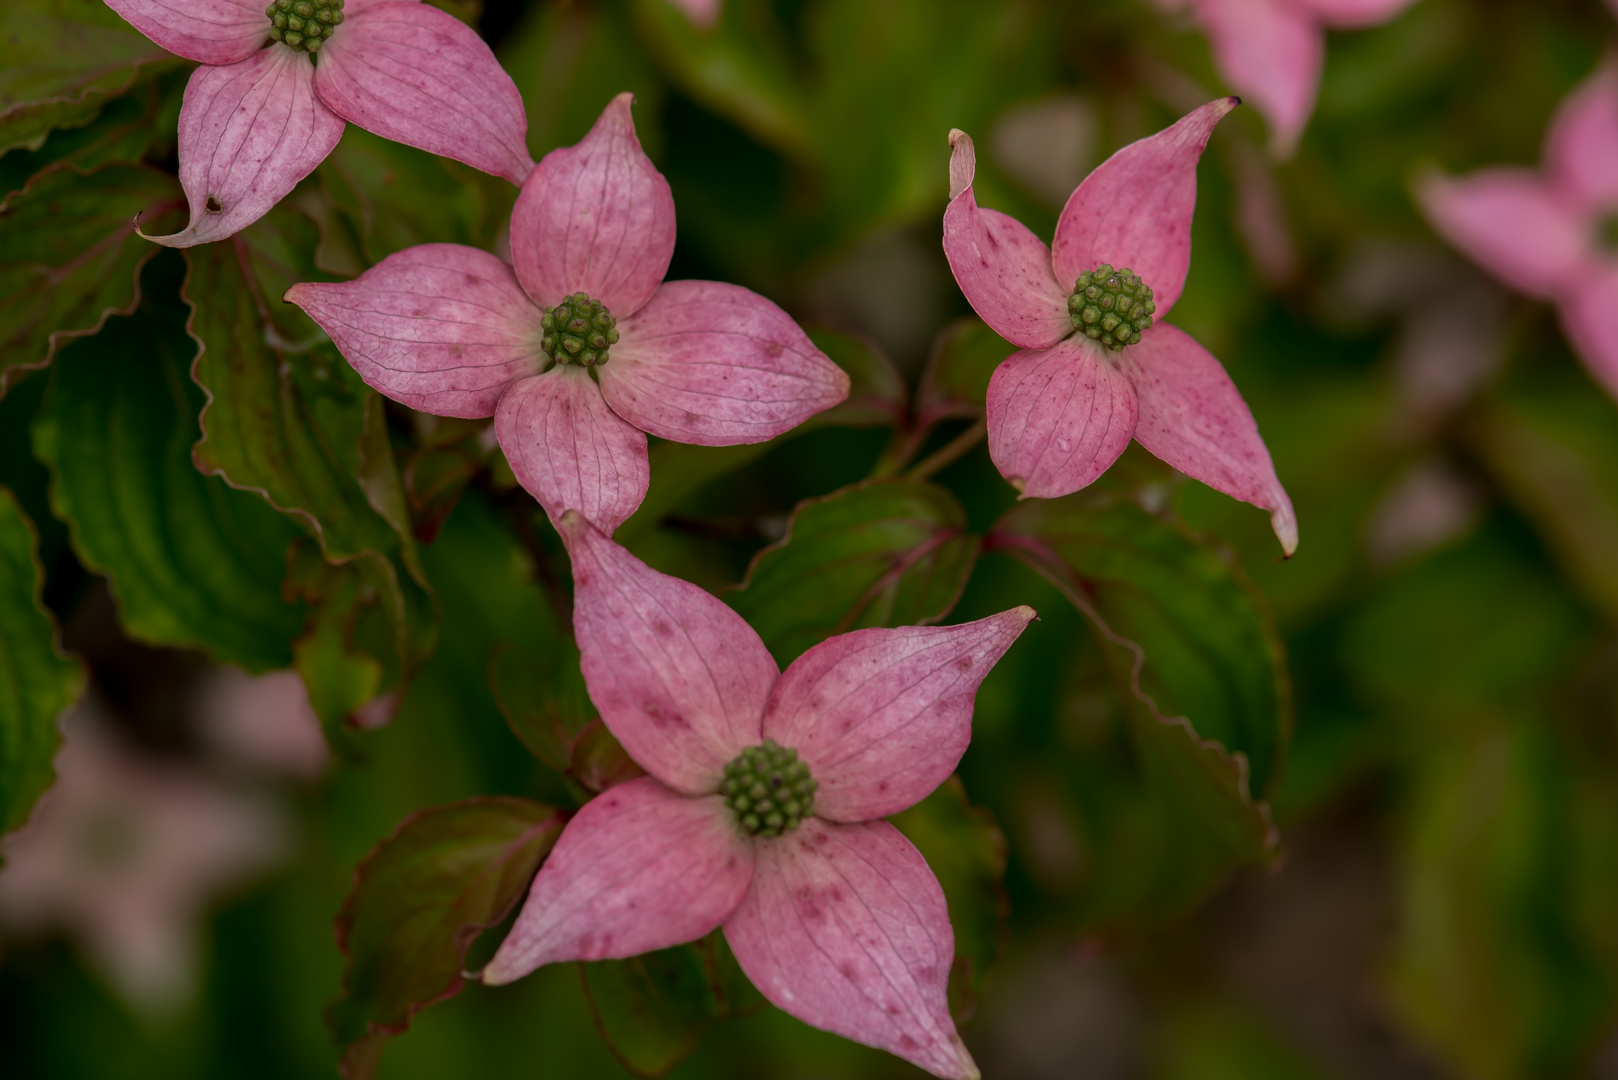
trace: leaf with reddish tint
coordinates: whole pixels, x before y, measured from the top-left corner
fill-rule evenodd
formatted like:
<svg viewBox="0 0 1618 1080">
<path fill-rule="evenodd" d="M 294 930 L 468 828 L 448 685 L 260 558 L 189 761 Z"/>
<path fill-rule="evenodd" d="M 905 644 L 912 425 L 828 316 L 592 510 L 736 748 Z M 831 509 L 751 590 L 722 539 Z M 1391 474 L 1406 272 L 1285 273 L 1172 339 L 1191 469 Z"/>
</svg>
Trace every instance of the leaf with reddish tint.
<svg viewBox="0 0 1618 1080">
<path fill-rule="evenodd" d="M 966 532 L 965 512 L 950 491 L 936 484 L 907 480 L 866 481 L 822 498 L 805 500 L 794 510 L 785 538 L 757 553 L 742 585 L 725 598 L 754 627 L 783 667 L 807 649 L 833 635 L 871 626 L 927 625 L 938 622 L 954 607 L 975 560 L 980 540 Z"/>
<path fill-rule="evenodd" d="M 160 232 L 186 204 L 177 180 L 161 171 L 139 165 L 111 164 L 86 174 L 64 164 L 51 167 L 33 178 L 22 192 L 7 197 L 0 207 L 0 312 L 0 396 L 21 372 L 45 366 L 68 339 L 94 333 L 111 314 L 130 314 L 138 304 L 141 267 L 161 249 L 134 233 L 135 219 Z"/>
<path fill-rule="evenodd" d="M 384 1042 L 407 1028 L 419 1009 L 460 992 L 467 950 L 480 932 L 500 922 L 525 892 L 532 877 L 560 834 L 566 815 L 553 807 L 517 798 L 487 797 L 425 810 L 406 819 L 394 833 L 369 853 L 355 870 L 354 887 L 335 923 L 337 942 L 349 959 L 343 994 L 331 1007 L 328 1016 L 337 1040 L 345 1047 L 340 1071 L 352 1080 L 373 1075 Z"/>
<path fill-rule="evenodd" d="M 909 394 L 903 378 L 890 359 L 871 343 L 863 339 L 829 330 L 817 328 L 809 330 L 810 341 L 851 377 L 851 388 L 847 400 L 817 415 L 811 422 L 819 426 L 880 427 L 902 427 L 907 419 Z"/>
<path fill-rule="evenodd" d="M 580 964 L 584 985 L 597 1026 L 613 1053 L 631 1071 L 641 1077 L 659 1077 L 669 1072 L 694 1051 L 704 1033 L 719 1019 L 752 1013 L 766 1004 L 741 971 L 719 931 L 699 941 L 622 960 Z"/>
<path fill-rule="evenodd" d="M 19 146 L 38 150 L 52 129 L 76 127 L 88 123 L 108 100 L 125 92 L 138 77 L 165 66 L 177 66 L 180 60 L 133 29 L 99 0 L 7 0 L 0 14 L 0 155 Z"/>
<path fill-rule="evenodd" d="M 1009 901 L 1003 885 L 1007 866 L 1007 840 L 989 810 L 971 804 L 958 777 L 952 776 L 926 799 L 889 819 L 920 851 L 943 888 L 955 937 L 955 957 L 949 980 L 950 1010 L 959 1022 L 971 1017 L 987 984 L 989 970 L 1000 957 L 1008 932 Z"/>
</svg>

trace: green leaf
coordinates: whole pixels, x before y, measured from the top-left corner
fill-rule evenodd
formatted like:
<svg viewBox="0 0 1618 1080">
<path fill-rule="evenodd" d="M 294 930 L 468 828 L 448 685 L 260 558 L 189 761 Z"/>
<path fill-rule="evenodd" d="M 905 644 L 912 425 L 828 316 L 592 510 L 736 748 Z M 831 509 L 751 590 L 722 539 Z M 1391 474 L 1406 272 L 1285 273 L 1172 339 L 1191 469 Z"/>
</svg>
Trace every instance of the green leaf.
<svg viewBox="0 0 1618 1080">
<path fill-rule="evenodd" d="M 416 244 L 442 242 L 489 248 L 507 221 L 516 193 L 509 183 L 456 162 L 384 138 L 349 124 L 339 145 L 318 168 L 319 180 L 335 206 L 351 220 L 366 259 L 371 263 Z"/>
<path fill-rule="evenodd" d="M 965 512 L 949 490 L 931 483 L 905 480 L 876 480 L 861 483 L 821 498 L 805 500 L 794 509 L 785 538 L 757 553 L 741 586 L 725 599 L 753 625 L 779 663 L 786 665 L 811 646 L 833 635 L 868 626 L 924 625 L 938 622 L 954 607 L 975 560 L 980 541 L 966 532 Z"/>
<path fill-rule="evenodd" d="M 139 300 L 139 269 L 161 249 L 137 235 L 131 226 L 137 217 L 161 231 L 162 219 L 186 205 L 177 180 L 163 172 L 139 165 L 110 164 L 85 175 L 66 165 L 52 166 L 32 179 L 22 192 L 0 203 L 0 247 L 7 255 L 0 267 L 0 395 L 22 371 L 43 367 L 69 338 L 94 333 L 110 314 L 131 314 Z"/>
<path fill-rule="evenodd" d="M 631 959 L 581 963 L 585 989 L 598 1027 L 615 1056 L 631 1071 L 642 1078 L 666 1075 L 693 1051 L 708 1028 L 717 1020 L 754 1011 L 765 1003 L 741 971 L 719 931 L 697 942 L 645 954 Z"/>
<path fill-rule="evenodd" d="M 851 377 L 852 386 L 847 400 L 816 416 L 812 422 L 820 426 L 875 427 L 902 427 L 908 419 L 908 390 L 902 376 L 890 359 L 873 344 L 863 339 L 821 328 L 811 328 L 808 332 L 811 341 Z"/>
<path fill-rule="evenodd" d="M 80 127 L 54 130 L 37 150 L 15 149 L 0 157 L 0 204 L 24 188 L 28 180 L 51 164 L 69 163 L 82 172 L 109 163 L 162 159 L 173 147 L 184 82 L 177 71 L 170 77 L 141 83 L 128 94 L 108 102 L 90 122 Z"/>
<path fill-rule="evenodd" d="M 1268 805 L 1253 796 L 1266 790 L 1290 727 L 1288 688 L 1280 647 L 1267 614 L 1226 551 L 1129 502 L 1104 493 L 1086 493 L 1061 499 L 1024 501 L 1004 516 L 985 541 L 985 550 L 1001 550 L 1029 566 L 1057 587 L 1088 620 L 1128 716 L 1144 798 L 1109 854 L 1131 863 L 1131 875 L 1096 886 L 1106 895 L 1096 907 L 1127 918 L 1164 916 L 1184 907 L 1237 865 L 1273 859 L 1279 842 Z"/>
<path fill-rule="evenodd" d="M 1007 858 L 1006 839 L 988 810 L 972 806 L 959 779 L 953 776 L 921 802 L 889 819 L 919 849 L 943 888 L 954 933 L 956 955 L 951 968 L 949 987 L 951 1013 L 961 1022 L 971 1016 L 985 989 L 990 969 L 999 958 L 1008 934 L 1009 901 L 1004 886 Z"/>
<path fill-rule="evenodd" d="M 566 816 L 555 808 L 523 799 L 488 796 L 422 811 L 406 819 L 393 834 L 371 851 L 355 870 L 355 884 L 335 923 L 337 942 L 349 959 L 342 996 L 333 1003 L 328 1014 L 335 1037 L 345 1047 L 340 1071 L 351 1080 L 372 1076 L 385 1041 L 408 1028 L 417 1011 L 460 992 L 467 950 L 480 932 L 500 922 L 521 897 L 560 833 Z"/>
<path fill-rule="evenodd" d="M 23 824 L 33 803 L 50 783 L 52 758 L 59 742 L 57 716 L 77 699 L 84 684 L 84 671 L 77 662 L 63 657 L 55 643 L 56 626 L 40 600 L 44 573 L 37 560 L 37 537 L 10 491 L 0 486 L 0 834 Z"/>
<path fill-rule="evenodd" d="M 39 148 L 52 128 L 74 127 L 90 121 L 107 100 L 126 91 L 146 66 L 177 65 L 179 60 L 133 29 L 98 0 L 9 0 L 0 16 L 0 154 L 17 147 Z"/>
<path fill-rule="evenodd" d="M 53 471 L 51 495 L 54 514 L 71 525 L 74 550 L 85 567 L 106 576 L 118 605 L 121 625 L 135 638 L 155 644 L 202 648 L 217 659 L 257 671 L 288 666 L 292 642 L 302 627 L 302 612 L 281 597 L 287 545 L 301 532 L 257 498 L 198 472 L 190 458 L 203 396 L 186 374 L 196 345 L 185 333 L 183 308 L 146 303 L 132 317 L 111 319 L 97 336 L 75 342 L 57 361 L 50 393 L 34 426 L 34 451 Z M 178 274 L 160 273 L 155 262 L 144 277 L 150 295 L 173 294 Z"/>
<path fill-rule="evenodd" d="M 969 316 L 949 324 L 936 337 L 917 390 L 915 410 L 917 427 L 928 428 L 946 419 L 979 417 L 983 415 L 988 385 L 995 369 L 1018 349 L 1000 337 L 978 318 Z"/>
<path fill-rule="evenodd" d="M 301 594 L 318 607 L 329 589 L 333 610 L 314 616 L 307 641 L 294 651 L 328 731 L 349 715 L 336 710 L 403 682 L 434 648 L 437 615 L 411 532 L 408 505 L 390 447 L 382 403 L 302 312 L 278 299 L 293 282 L 321 277 L 310 262 L 317 243 L 314 224 L 284 203 L 228 241 L 186 249 L 190 270 L 181 295 L 193 308 L 189 331 L 201 346 L 191 373 L 209 397 L 200 419 L 204 436 L 193 451 L 199 469 L 223 477 L 231 486 L 256 492 L 317 539 L 323 559 L 348 573 L 301 573 Z M 355 644 L 364 609 L 374 605 L 383 613 L 392 634 L 369 633 L 370 648 Z"/>
<path fill-rule="evenodd" d="M 559 772 L 569 770 L 574 743 L 595 717 L 595 710 L 588 697 L 579 666 L 579 653 L 570 639 L 562 647 L 543 653 L 535 653 L 506 642 L 489 659 L 489 684 L 501 712 L 514 734 L 537 759 Z"/>
<path fill-rule="evenodd" d="M 1474 445 L 1513 503 L 1532 521 L 1570 575 L 1609 616 L 1618 615 L 1618 562 L 1612 555 L 1618 548 L 1618 410 L 1608 398 L 1587 385 L 1570 392 L 1542 386 L 1494 399 L 1481 410 L 1470 431 Z"/>
</svg>

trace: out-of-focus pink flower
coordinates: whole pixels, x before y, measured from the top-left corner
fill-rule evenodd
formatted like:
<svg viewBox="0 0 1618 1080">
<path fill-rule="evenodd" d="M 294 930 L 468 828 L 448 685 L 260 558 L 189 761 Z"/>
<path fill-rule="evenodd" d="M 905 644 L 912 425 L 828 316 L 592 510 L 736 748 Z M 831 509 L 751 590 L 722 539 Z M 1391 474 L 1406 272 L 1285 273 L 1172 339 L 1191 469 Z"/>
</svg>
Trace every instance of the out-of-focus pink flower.
<svg viewBox="0 0 1618 1080">
<path fill-rule="evenodd" d="M 1524 293 L 1556 303 L 1563 330 L 1596 380 L 1618 399 L 1618 64 L 1610 61 L 1562 102 L 1547 133 L 1541 171 L 1507 167 L 1487 169 L 1458 179 L 1430 173 L 1417 184 L 1417 197 L 1430 221 L 1441 235 L 1503 282 Z"/>
<path fill-rule="evenodd" d="M 178 128 L 179 177 L 191 207 L 186 229 L 155 241 L 175 248 L 227 238 L 260 218 L 332 152 L 348 121 L 387 138 L 458 160 L 520 185 L 534 166 L 526 147 L 527 122 L 519 91 L 477 34 L 449 14 L 414 0 L 106 0 L 110 7 L 160 47 L 201 64 L 186 87 Z"/>
<path fill-rule="evenodd" d="M 649 482 L 646 433 L 680 442 L 717 446 L 766 441 L 847 397 L 850 381 L 779 307 L 745 288 L 716 282 L 664 280 L 676 238 L 670 187 L 639 146 L 626 93 L 612 100 L 582 143 L 546 154 L 522 188 L 511 221 L 512 267 L 481 250 L 450 244 L 424 245 L 393 254 L 349 284 L 298 284 L 285 294 L 323 327 L 364 380 L 386 396 L 425 413 L 468 418 L 495 417 L 494 431 L 518 479 L 555 520 L 573 508 L 610 533 L 641 504 Z"/>
<path fill-rule="evenodd" d="M 1351 29 L 1380 24 L 1410 5 L 1414 0 L 1157 0 L 1158 7 L 1168 10 L 1189 10 L 1208 38 L 1215 63 L 1229 86 L 1254 104 L 1270 123 L 1272 153 L 1283 158 L 1292 154 L 1314 108 L 1324 61 L 1324 33 L 1327 28 Z"/>
<path fill-rule="evenodd" d="M 485 984 L 507 983 L 549 962 L 626 957 L 696 939 L 721 925 L 742 969 L 770 1001 L 807 1023 L 898 1055 L 940 1076 L 962 1080 L 979 1075 L 947 1012 L 946 984 L 955 949 L 943 893 L 921 854 L 884 818 L 919 801 L 951 773 L 969 742 L 975 690 L 1035 614 L 1026 606 L 961 626 L 860 630 L 821 642 L 781 673 L 755 632 L 726 605 L 694 585 L 651 570 L 572 512 L 560 522 L 576 576 L 575 626 L 586 684 L 604 722 L 649 776 L 615 786 L 588 803 L 568 825 L 540 871 L 513 930 L 481 975 Z"/>
<path fill-rule="evenodd" d="M 723 0 L 669 0 L 672 4 L 683 12 L 693 25 L 705 29 L 709 28 L 717 24 L 722 10 Z"/>
<path fill-rule="evenodd" d="M 1102 475 L 1133 438 L 1165 462 L 1220 491 L 1270 511 L 1272 526 L 1288 556 L 1297 548 L 1297 519 L 1248 408 L 1219 362 L 1183 331 L 1162 321 L 1181 294 L 1190 261 L 1190 228 L 1196 200 L 1196 165 L 1215 124 L 1238 103 L 1229 97 L 1200 107 L 1166 130 L 1119 150 L 1081 183 L 1063 208 L 1050 249 L 1015 218 L 977 206 L 973 187 L 975 156 L 971 138 L 952 131 L 951 202 L 944 215 L 944 249 L 957 282 L 974 309 L 997 333 L 1022 349 L 997 368 L 986 395 L 989 449 L 996 467 L 1027 497 L 1053 498 L 1081 489 Z"/>
<path fill-rule="evenodd" d="M 91 962 L 135 1008 L 160 1015 L 183 1007 L 194 993 L 197 970 L 196 923 L 214 898 L 281 859 L 287 846 L 285 823 L 272 807 L 227 790 L 182 766 L 151 761 L 118 744 L 99 724 L 92 701 L 63 717 L 64 742 L 55 759 L 56 781 L 36 805 L 26 826 L 0 839 L 0 926 L 17 935 L 60 929 L 76 938 Z"/>
<path fill-rule="evenodd" d="M 253 677 L 238 667 L 218 667 L 203 677 L 197 689 L 196 712 L 202 737 L 225 756 L 254 769 L 287 775 L 309 783 L 319 778 L 331 762 L 330 754 L 318 719 L 311 706 L 305 684 L 296 671 L 284 670 Z"/>
</svg>

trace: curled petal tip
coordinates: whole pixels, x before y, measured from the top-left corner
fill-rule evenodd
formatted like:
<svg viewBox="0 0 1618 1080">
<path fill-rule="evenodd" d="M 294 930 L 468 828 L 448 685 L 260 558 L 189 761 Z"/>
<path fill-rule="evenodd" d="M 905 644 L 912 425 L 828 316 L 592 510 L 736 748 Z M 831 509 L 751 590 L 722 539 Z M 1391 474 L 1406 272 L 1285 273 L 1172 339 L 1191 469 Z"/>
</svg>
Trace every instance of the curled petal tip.
<svg viewBox="0 0 1618 1080">
<path fill-rule="evenodd" d="M 959 129 L 951 129 L 949 139 L 952 152 L 950 164 L 950 185 L 949 196 L 952 201 L 972 186 L 975 174 L 975 149 L 971 137 Z"/>
<path fill-rule="evenodd" d="M 1283 559 L 1290 559 L 1295 555 L 1299 541 L 1297 520 L 1290 502 L 1286 502 L 1271 513 L 1272 527 L 1283 549 Z"/>
<path fill-rule="evenodd" d="M 1037 611 L 1029 605 L 1024 604 L 1012 609 L 1012 613 L 1020 616 L 1025 624 L 1038 618 Z"/>
</svg>

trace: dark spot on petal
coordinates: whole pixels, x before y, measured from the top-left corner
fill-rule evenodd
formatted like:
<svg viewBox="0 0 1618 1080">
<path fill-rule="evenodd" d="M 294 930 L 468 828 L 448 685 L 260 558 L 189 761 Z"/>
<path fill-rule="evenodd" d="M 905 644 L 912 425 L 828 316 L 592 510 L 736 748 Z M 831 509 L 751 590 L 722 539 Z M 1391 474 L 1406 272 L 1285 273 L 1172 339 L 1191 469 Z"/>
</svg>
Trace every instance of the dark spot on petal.
<svg viewBox="0 0 1618 1080">
<path fill-rule="evenodd" d="M 842 975 L 851 982 L 858 982 L 856 971 L 852 963 L 845 962 L 839 965 L 839 970 Z"/>
<path fill-rule="evenodd" d="M 890 1002 L 886 1007 L 886 1012 L 890 1015 L 896 1016 L 900 1014 L 901 1010 L 899 1006 L 895 1003 Z"/>
<path fill-rule="evenodd" d="M 972 668 L 972 659 L 967 656 L 962 656 L 957 662 L 957 667 L 962 670 L 966 670 Z"/>
<path fill-rule="evenodd" d="M 909 1035 L 902 1035 L 899 1041 L 900 1048 L 908 1051 L 912 1051 L 918 1048 L 917 1042 Z"/>
<path fill-rule="evenodd" d="M 223 205 L 217 197 L 209 195 L 205 202 L 205 208 L 207 212 L 216 214 L 222 212 L 224 208 Z"/>
<path fill-rule="evenodd" d="M 779 343 L 771 341 L 765 347 L 766 354 L 771 357 L 777 357 L 782 353 L 783 348 Z"/>
</svg>

